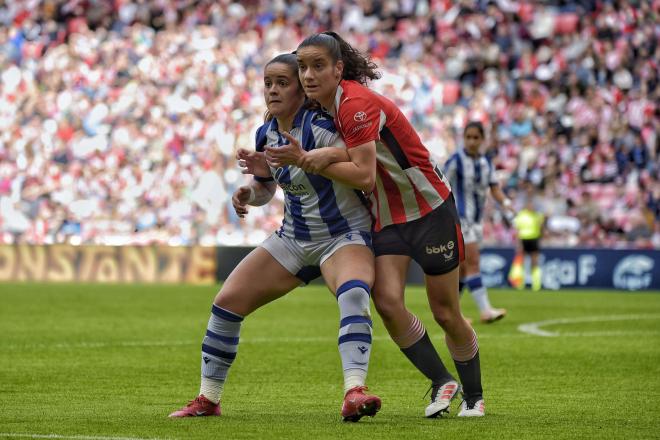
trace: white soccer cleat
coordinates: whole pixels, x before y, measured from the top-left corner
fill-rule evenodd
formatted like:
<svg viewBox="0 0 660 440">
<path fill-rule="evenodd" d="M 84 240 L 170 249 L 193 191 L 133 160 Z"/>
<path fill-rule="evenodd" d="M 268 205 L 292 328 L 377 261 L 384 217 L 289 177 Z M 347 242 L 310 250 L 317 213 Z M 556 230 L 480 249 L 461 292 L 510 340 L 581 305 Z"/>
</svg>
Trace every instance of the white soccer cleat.
<svg viewBox="0 0 660 440">
<path fill-rule="evenodd" d="M 436 387 L 432 387 L 431 402 L 425 409 L 425 417 L 429 418 L 433 418 L 437 417 L 443 413 L 449 413 L 449 407 L 451 402 L 459 392 L 461 387 L 457 382 L 452 380 L 441 386 Z"/>
<path fill-rule="evenodd" d="M 486 323 L 487 324 L 495 322 L 505 317 L 507 313 L 506 309 L 500 309 L 492 308 L 481 314 L 480 318 L 482 323 Z"/>
<path fill-rule="evenodd" d="M 457 417 L 481 417 L 485 416 L 485 408 L 484 401 L 485 400 L 481 399 L 474 402 L 470 407 L 467 401 L 463 401 L 460 406 L 460 410 Z"/>
</svg>

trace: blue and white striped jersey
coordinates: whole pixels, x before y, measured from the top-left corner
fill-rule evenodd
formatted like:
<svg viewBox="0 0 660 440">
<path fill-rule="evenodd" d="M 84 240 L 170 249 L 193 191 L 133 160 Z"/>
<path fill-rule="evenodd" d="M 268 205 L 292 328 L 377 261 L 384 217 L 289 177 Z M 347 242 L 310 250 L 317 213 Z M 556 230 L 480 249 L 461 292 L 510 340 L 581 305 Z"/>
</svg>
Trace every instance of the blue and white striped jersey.
<svg viewBox="0 0 660 440">
<path fill-rule="evenodd" d="M 456 202 L 458 212 L 461 219 L 474 223 L 481 223 L 485 203 L 490 187 L 497 184 L 492 165 L 488 159 L 482 155 L 475 157 L 468 155 L 462 147 L 448 159 L 444 167 L 444 174 L 449 179 Z"/>
<path fill-rule="evenodd" d="M 370 232 L 372 220 L 368 208 L 368 202 L 361 191 L 316 174 L 307 173 L 295 166 L 286 166 L 279 168 L 270 168 L 274 179 L 284 191 L 285 206 L 283 223 L 279 231 L 280 235 L 305 241 L 314 241 L 328 239 L 352 230 Z M 345 147 L 331 117 L 320 110 L 303 108 L 295 116 L 290 134 L 298 140 L 303 148 L 308 151 L 315 148 L 330 147 Z M 277 119 L 272 119 L 258 129 L 256 135 L 256 151 L 264 151 L 266 146 L 276 147 L 289 143 L 278 131 Z"/>
</svg>

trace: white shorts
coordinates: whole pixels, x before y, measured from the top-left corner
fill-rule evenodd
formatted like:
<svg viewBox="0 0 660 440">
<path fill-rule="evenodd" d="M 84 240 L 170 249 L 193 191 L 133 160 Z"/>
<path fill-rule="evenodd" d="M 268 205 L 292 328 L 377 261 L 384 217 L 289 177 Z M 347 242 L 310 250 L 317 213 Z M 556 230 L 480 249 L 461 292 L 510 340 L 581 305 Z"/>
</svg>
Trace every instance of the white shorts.
<svg viewBox="0 0 660 440">
<path fill-rule="evenodd" d="M 461 228 L 463 235 L 464 243 L 467 244 L 475 243 L 479 243 L 483 241 L 483 228 L 482 224 L 478 223 L 471 222 L 461 218 Z"/>
<path fill-rule="evenodd" d="M 369 232 L 359 231 L 351 231 L 344 234 L 322 241 L 304 241 L 281 236 L 276 232 L 266 239 L 260 246 L 270 253 L 275 259 L 291 273 L 302 280 L 306 284 L 321 275 L 320 266 L 339 249 L 348 245 L 359 245 L 371 247 L 371 236 Z"/>
</svg>

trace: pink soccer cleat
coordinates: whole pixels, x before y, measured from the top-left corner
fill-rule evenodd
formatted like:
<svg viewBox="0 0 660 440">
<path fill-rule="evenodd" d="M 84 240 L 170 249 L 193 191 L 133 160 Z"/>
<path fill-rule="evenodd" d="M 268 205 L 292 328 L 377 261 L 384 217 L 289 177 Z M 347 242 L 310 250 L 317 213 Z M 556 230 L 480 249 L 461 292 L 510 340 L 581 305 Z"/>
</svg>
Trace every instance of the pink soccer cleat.
<svg viewBox="0 0 660 440">
<path fill-rule="evenodd" d="M 367 390 L 367 386 L 360 386 L 350 389 L 345 395 L 341 412 L 344 421 L 357 422 L 364 416 L 369 416 L 373 417 L 379 410 L 381 407 L 381 399 L 374 395 L 368 395 L 363 392 Z"/>
<path fill-rule="evenodd" d="M 186 417 L 213 416 L 221 416 L 221 411 L 220 404 L 215 404 L 209 400 L 204 395 L 200 395 L 188 403 L 185 407 L 170 414 L 169 417 L 173 418 Z"/>
<path fill-rule="evenodd" d="M 488 310 L 481 314 L 480 318 L 482 323 L 490 324 L 499 320 L 505 317 L 507 313 L 506 309 L 500 309 L 492 308 Z"/>
</svg>

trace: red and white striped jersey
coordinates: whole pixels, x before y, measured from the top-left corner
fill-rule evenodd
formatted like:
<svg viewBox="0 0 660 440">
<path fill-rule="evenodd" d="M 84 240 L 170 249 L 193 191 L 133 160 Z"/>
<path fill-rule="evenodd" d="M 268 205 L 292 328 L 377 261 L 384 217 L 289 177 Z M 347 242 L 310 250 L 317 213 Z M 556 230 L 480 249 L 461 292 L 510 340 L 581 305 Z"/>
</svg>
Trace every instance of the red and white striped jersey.
<svg viewBox="0 0 660 440">
<path fill-rule="evenodd" d="M 377 173 L 375 189 L 370 196 L 372 213 L 375 219 L 374 230 L 378 231 L 388 225 L 405 223 L 421 218 L 439 206 L 448 198 L 451 191 L 449 184 L 425 147 L 411 124 L 392 101 L 355 81 L 341 80 L 335 98 L 335 123 L 345 141 L 347 148 L 352 148 L 372 141 L 376 141 L 377 159 Z"/>
</svg>

